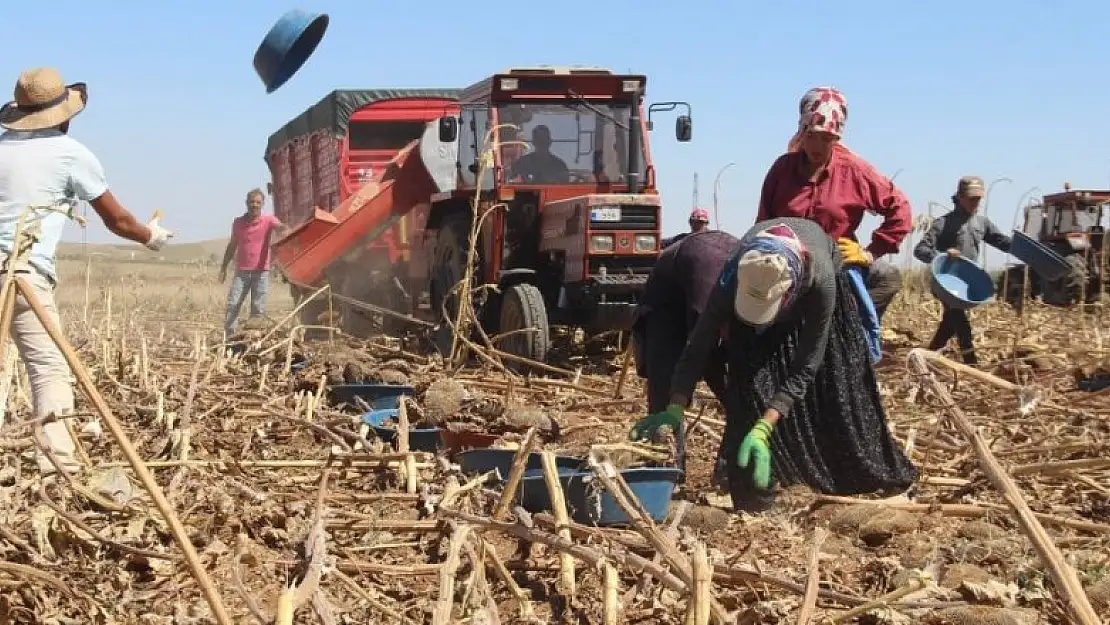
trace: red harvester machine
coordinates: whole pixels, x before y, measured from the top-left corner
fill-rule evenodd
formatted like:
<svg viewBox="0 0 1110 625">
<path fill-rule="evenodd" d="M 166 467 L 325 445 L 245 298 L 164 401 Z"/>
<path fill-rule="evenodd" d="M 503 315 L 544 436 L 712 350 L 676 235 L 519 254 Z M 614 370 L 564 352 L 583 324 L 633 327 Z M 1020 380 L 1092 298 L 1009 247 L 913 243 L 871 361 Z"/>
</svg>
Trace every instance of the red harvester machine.
<svg viewBox="0 0 1110 625">
<path fill-rule="evenodd" d="M 417 158 L 408 161 L 413 143 L 422 139 L 430 121 L 458 113 L 457 89 L 398 89 L 390 90 L 339 90 L 331 93 L 271 136 L 265 153 L 272 179 L 270 188 L 277 217 L 294 229 L 274 246 L 275 261 L 298 299 L 329 281 L 335 293 L 406 313 L 403 294 L 416 241 L 417 253 L 422 252 L 422 230 L 430 209 L 429 196 L 438 190 Z M 339 302 L 338 306 L 344 330 L 355 335 L 366 335 L 373 329 L 364 311 Z M 318 301 L 303 308 L 302 321 L 312 325 L 323 309 Z M 418 273 L 425 264 L 417 263 Z"/>
<path fill-rule="evenodd" d="M 546 358 L 551 324 L 581 327 L 590 333 L 629 328 L 632 311 L 659 250 L 661 210 L 647 136 L 652 112 L 686 109 L 676 120 L 676 140 L 689 142 L 693 128 L 688 103 L 670 102 L 643 107 L 645 76 L 615 74 L 607 69 L 538 67 L 506 70 L 462 90 L 336 91 L 271 137 L 267 151 L 276 214 L 294 229 L 274 246 L 276 263 L 299 297 L 328 282 L 338 295 L 437 322 L 458 309 L 451 291 L 464 275 L 474 197 L 480 215 L 497 206 L 480 224 L 475 283 L 498 284 L 497 292 L 480 298 L 475 307 L 488 334 L 519 331 L 501 341 L 500 349 L 542 362 Z M 345 332 L 364 336 L 372 330 L 363 307 L 341 303 L 338 307 Z M 493 152 L 482 180 L 478 180 L 483 148 Z M 319 315 L 322 306 L 306 306 L 305 322 Z M 450 349 L 449 332 L 440 334 L 440 349 Z"/>
</svg>

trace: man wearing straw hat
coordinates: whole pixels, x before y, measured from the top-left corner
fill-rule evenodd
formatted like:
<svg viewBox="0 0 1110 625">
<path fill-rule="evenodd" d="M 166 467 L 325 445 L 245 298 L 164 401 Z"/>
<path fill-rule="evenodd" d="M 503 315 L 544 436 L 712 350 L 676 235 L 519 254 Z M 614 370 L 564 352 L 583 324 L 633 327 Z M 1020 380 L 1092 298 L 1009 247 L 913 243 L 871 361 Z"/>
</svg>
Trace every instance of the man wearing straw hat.
<svg viewBox="0 0 1110 625">
<path fill-rule="evenodd" d="M 85 83 L 66 85 L 58 71 L 47 67 L 24 71 L 15 83 L 14 100 L 0 108 L 0 168 L 0 257 L 5 273 L 0 276 L 0 283 L 5 280 L 9 261 L 15 262 L 14 270 L 32 289 L 52 325 L 61 328 L 54 297 L 57 278 L 55 253 L 68 217 L 77 201 L 88 201 L 111 233 L 142 244 L 152 250 L 159 250 L 173 235 L 154 219 L 145 226 L 120 204 L 108 187 L 101 163 L 90 150 L 67 134 L 72 119 L 85 108 L 88 97 Z M 72 413 L 74 401 L 67 362 L 26 299 L 17 297 L 11 322 L 11 336 L 25 364 L 31 389 L 34 417 L 38 419 Z M 74 455 L 75 446 L 63 421 L 52 421 L 43 426 L 44 439 L 64 472 L 76 472 L 81 468 Z M 19 244 L 15 239 L 20 217 L 26 213 L 23 229 L 36 228 L 38 232 L 29 254 L 12 257 Z M 35 451 L 40 472 L 53 473 L 56 467 L 40 450 Z"/>
</svg>

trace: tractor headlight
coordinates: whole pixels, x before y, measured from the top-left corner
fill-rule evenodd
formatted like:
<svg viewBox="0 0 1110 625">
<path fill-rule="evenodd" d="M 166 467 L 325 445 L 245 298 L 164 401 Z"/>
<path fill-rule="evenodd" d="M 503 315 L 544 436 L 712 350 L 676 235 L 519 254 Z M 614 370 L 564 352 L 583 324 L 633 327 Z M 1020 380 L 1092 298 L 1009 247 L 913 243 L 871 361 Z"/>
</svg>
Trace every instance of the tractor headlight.
<svg viewBox="0 0 1110 625">
<path fill-rule="evenodd" d="M 614 236 L 610 234 L 595 234 L 590 236 L 589 249 L 591 253 L 604 252 L 613 252 L 615 247 Z"/>
<path fill-rule="evenodd" d="M 641 234 L 635 236 L 635 252 L 650 252 L 655 250 L 657 245 L 657 238 L 655 235 L 645 234 Z"/>
</svg>

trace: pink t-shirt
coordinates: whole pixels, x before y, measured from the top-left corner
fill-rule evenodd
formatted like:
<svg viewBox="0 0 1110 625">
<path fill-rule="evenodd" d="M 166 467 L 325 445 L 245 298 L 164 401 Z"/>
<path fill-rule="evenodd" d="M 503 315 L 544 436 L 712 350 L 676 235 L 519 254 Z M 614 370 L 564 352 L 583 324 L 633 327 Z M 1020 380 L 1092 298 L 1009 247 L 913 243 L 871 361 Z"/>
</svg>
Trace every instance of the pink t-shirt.
<svg viewBox="0 0 1110 625">
<path fill-rule="evenodd" d="M 270 244 L 271 234 L 280 222 L 273 214 L 262 214 L 257 221 L 251 222 L 248 216 L 243 215 L 234 219 L 232 227 L 232 236 L 236 242 L 237 266 L 239 270 L 249 271 L 270 270 Z"/>
</svg>

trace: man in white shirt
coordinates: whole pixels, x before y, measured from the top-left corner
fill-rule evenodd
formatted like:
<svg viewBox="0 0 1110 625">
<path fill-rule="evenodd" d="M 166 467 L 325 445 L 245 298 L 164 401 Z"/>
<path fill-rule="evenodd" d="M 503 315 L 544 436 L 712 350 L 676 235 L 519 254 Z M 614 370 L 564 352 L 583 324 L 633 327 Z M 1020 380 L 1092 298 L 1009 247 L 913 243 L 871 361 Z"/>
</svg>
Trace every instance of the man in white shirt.
<svg viewBox="0 0 1110 625">
<path fill-rule="evenodd" d="M 14 90 L 15 100 L 0 107 L 0 125 L 6 132 L 0 135 L 0 264 L 5 272 L 16 245 L 15 236 L 20 216 L 28 207 L 55 206 L 63 212 L 36 210 L 25 217 L 25 229 L 37 223 L 40 233 L 25 262 L 15 266 L 15 273 L 25 280 L 55 326 L 61 328 L 54 298 L 57 276 L 55 255 L 67 218 L 64 210 L 79 201 L 88 201 L 106 226 L 113 234 L 142 244 L 152 250 L 160 249 L 173 234 L 153 220 L 144 226 L 118 202 L 108 187 L 102 165 L 90 150 L 67 134 L 71 120 L 85 108 L 88 93 L 83 83 L 66 85 L 57 70 L 41 67 L 21 73 Z M 10 334 L 25 364 L 32 393 L 34 418 L 71 414 L 75 405 L 68 364 L 27 301 L 21 296 L 16 301 Z M 52 421 L 43 427 L 46 441 L 65 472 L 76 472 L 81 468 L 74 455 L 75 446 L 63 421 Z M 40 472 L 51 473 L 55 467 L 40 451 L 37 455 Z M 6 278 L 6 273 L 0 275 L 0 285 Z"/>
</svg>

